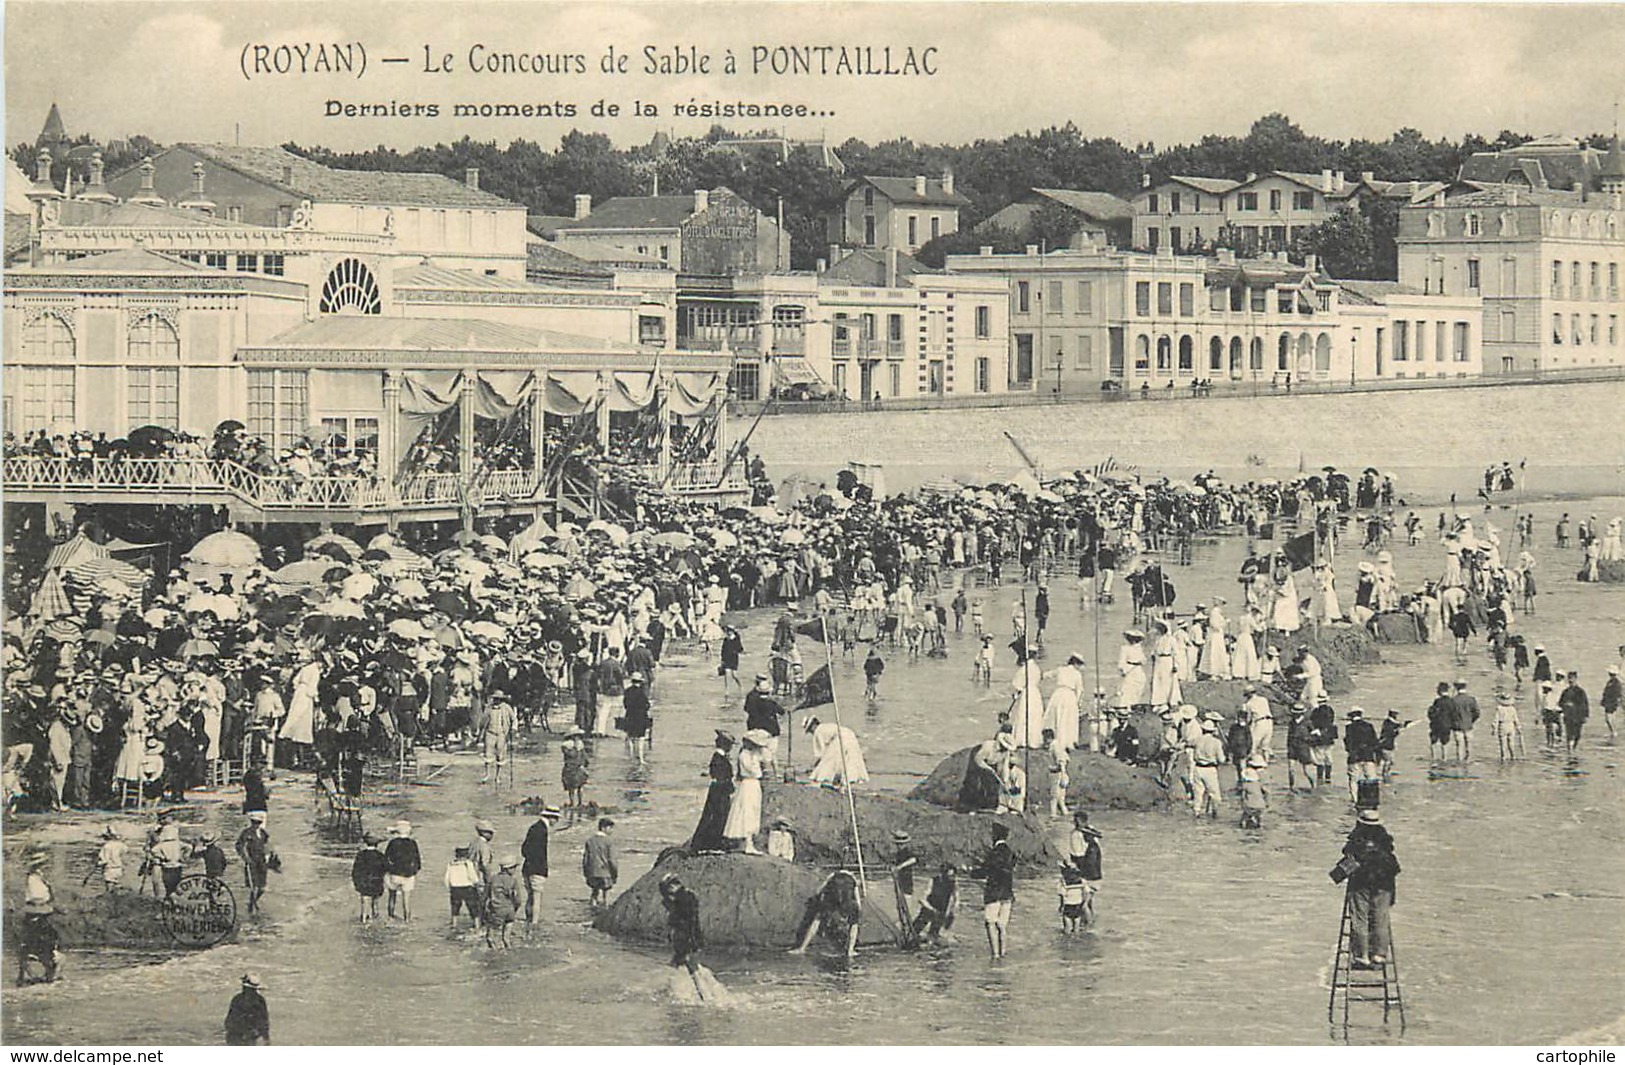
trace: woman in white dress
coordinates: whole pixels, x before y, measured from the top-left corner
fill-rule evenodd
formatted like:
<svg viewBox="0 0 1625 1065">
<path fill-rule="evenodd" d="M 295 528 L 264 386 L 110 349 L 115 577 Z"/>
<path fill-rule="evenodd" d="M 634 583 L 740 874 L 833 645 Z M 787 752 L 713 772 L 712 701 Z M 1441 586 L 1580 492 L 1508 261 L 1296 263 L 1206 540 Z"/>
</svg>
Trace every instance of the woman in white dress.
<svg viewBox="0 0 1625 1065">
<path fill-rule="evenodd" d="M 1230 655 L 1231 677 L 1254 682 L 1260 680 L 1260 662 L 1255 635 L 1263 629 L 1263 616 L 1257 608 L 1249 608 L 1237 619 L 1234 643 Z"/>
<path fill-rule="evenodd" d="M 762 853 L 755 847 L 754 838 L 760 828 L 762 804 L 763 746 L 767 737 L 765 731 L 752 729 L 741 736 L 741 749 L 738 756 L 736 784 L 723 833 L 725 839 L 742 841 L 744 852 L 750 854 Z"/>
<path fill-rule="evenodd" d="M 1151 689 L 1150 702 L 1153 707 L 1167 707 L 1180 703 L 1180 688 L 1175 665 L 1175 656 L 1180 653 L 1178 642 L 1167 622 L 1157 619 L 1153 623 L 1155 630 L 1151 650 Z"/>
<path fill-rule="evenodd" d="M 1342 621 L 1343 617 L 1335 584 L 1335 572 L 1327 562 L 1316 563 L 1315 571 L 1319 594 L 1322 619 L 1328 622 Z"/>
<path fill-rule="evenodd" d="M 1604 561 L 1611 561 L 1618 560 L 1625 556 L 1625 545 L 1622 545 L 1622 520 L 1617 517 L 1608 523 L 1599 554 L 1599 560 Z"/>
<path fill-rule="evenodd" d="M 1197 671 L 1215 679 L 1230 680 L 1233 674 L 1233 666 L 1226 639 L 1229 622 L 1222 609 L 1226 601 L 1221 597 L 1216 597 L 1208 613 L 1206 637 Z"/>
<path fill-rule="evenodd" d="M 1046 703 L 1043 721 L 1043 728 L 1054 730 L 1055 738 L 1063 751 L 1078 745 L 1079 734 L 1078 730 L 1080 698 L 1084 682 L 1081 668 L 1085 663 L 1081 656 L 1074 654 L 1069 656 L 1067 663 L 1052 672 L 1057 684 Z"/>
<path fill-rule="evenodd" d="M 817 717 L 809 716 L 803 730 L 811 735 L 814 747 L 815 765 L 809 777 L 812 781 L 819 784 L 839 785 L 844 781 L 859 785 L 868 781 L 866 765 L 861 746 L 855 733 L 850 727 L 838 726 L 833 722 L 821 722 Z"/>
<path fill-rule="evenodd" d="M 1272 628 L 1287 633 L 1296 632 L 1301 625 L 1301 618 L 1298 596 L 1294 576 L 1289 571 L 1283 577 L 1277 579 L 1273 609 Z"/>
<path fill-rule="evenodd" d="M 1112 700 L 1112 708 L 1120 713 L 1126 713 L 1135 706 L 1147 703 L 1148 674 L 1146 669 L 1145 634 L 1136 628 L 1124 631 L 1124 643 L 1120 648 L 1118 658 L 1119 686 Z"/>
<path fill-rule="evenodd" d="M 314 721 L 315 707 L 321 676 L 321 668 L 319 663 L 308 651 L 303 653 L 303 662 L 295 673 L 286 718 L 279 732 L 279 738 L 298 744 L 309 745 L 314 744 Z"/>
<path fill-rule="evenodd" d="M 1462 541 L 1453 534 L 1446 537 L 1445 547 L 1446 557 L 1444 570 L 1439 583 L 1441 588 L 1459 587 L 1464 585 L 1461 556 L 1462 552 Z"/>
<path fill-rule="evenodd" d="M 1012 699 L 1010 712 L 1014 730 L 1014 738 L 1018 747 L 1038 748 L 1042 746 L 1041 734 L 1045 719 L 1045 705 L 1040 687 L 1042 672 L 1037 662 L 1031 658 L 1019 664 L 1011 680 Z"/>
</svg>

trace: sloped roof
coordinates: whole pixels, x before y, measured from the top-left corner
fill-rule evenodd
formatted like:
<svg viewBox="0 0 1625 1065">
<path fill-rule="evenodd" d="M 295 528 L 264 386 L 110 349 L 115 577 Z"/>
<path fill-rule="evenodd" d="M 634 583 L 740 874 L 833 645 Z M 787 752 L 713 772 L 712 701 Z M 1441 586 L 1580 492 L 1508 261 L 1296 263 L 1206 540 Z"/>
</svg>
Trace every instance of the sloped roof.
<svg viewBox="0 0 1625 1065">
<path fill-rule="evenodd" d="M 692 194 L 678 195 L 613 197 L 594 207 L 586 218 L 564 220 L 557 224 L 557 230 L 580 229 L 674 229 L 694 213 L 695 202 Z"/>
<path fill-rule="evenodd" d="M 1301 185 L 1318 192 L 1324 192 L 1321 174 L 1315 173 L 1294 172 L 1277 170 L 1259 176 L 1264 177 L 1277 176 Z M 1326 193 L 1331 196 L 1336 193 Z"/>
<path fill-rule="evenodd" d="M 268 227 L 232 221 L 198 211 L 175 207 L 161 207 L 129 202 L 105 203 L 76 199 L 62 203 L 59 224 L 71 226 L 153 229 L 201 228 L 211 229 L 260 230 Z"/>
<path fill-rule="evenodd" d="M 1046 188 L 1033 188 L 1032 192 L 1093 218 L 1104 221 L 1132 221 L 1135 213 L 1131 204 L 1111 194 L 1099 191 Z"/>
<path fill-rule="evenodd" d="M 848 194 L 858 186 L 867 183 L 894 203 L 903 204 L 954 206 L 969 206 L 969 199 L 957 191 L 945 193 L 940 179 L 927 178 L 925 182 L 925 192 L 923 196 L 916 193 L 915 180 L 911 177 L 871 176 L 866 175 L 858 178 L 847 189 Z"/>
<path fill-rule="evenodd" d="M 557 290 L 530 281 L 490 275 L 470 270 L 448 268 L 431 262 L 424 262 L 397 269 L 394 274 L 394 284 L 397 292 L 404 289 L 450 289 L 528 293 L 543 293 Z M 581 260 L 575 260 L 583 271 L 594 271 L 607 278 L 613 275 Z"/>
<path fill-rule="evenodd" d="M 66 139 L 65 126 L 59 112 L 58 105 L 53 101 L 36 143 L 52 144 Z"/>
<path fill-rule="evenodd" d="M 6 211 L 32 215 L 33 205 L 27 196 L 28 190 L 32 188 L 33 182 L 8 155 L 6 159 L 4 202 Z"/>
<path fill-rule="evenodd" d="M 503 352 L 586 351 L 635 352 L 633 345 L 553 331 L 474 319 L 420 319 L 371 316 L 326 316 L 298 325 L 256 347 L 277 348 L 375 350 L 439 353 L 463 350 Z"/>
<path fill-rule="evenodd" d="M 15 255 L 27 250 L 30 243 L 31 224 L 29 215 L 6 211 L 4 215 L 4 243 L 3 252 L 4 260 L 8 262 Z"/>
<path fill-rule="evenodd" d="M 1625 179 L 1625 153 L 1622 153 L 1620 136 L 1616 133 L 1611 140 L 1610 146 L 1605 156 L 1598 176 L 1603 178 L 1620 179 Z"/>
<path fill-rule="evenodd" d="M 821 280 L 850 282 L 856 284 L 872 286 L 885 285 L 887 272 L 886 252 L 880 250 L 860 248 L 853 251 L 818 275 Z M 933 270 L 908 254 L 897 251 L 897 279 L 901 281 L 917 274 L 936 274 L 944 271 Z"/>
<path fill-rule="evenodd" d="M 609 279 L 614 277 L 613 272 L 569 252 L 546 240 L 532 240 L 527 245 L 527 273 L 554 274 L 565 274 L 584 277 Z"/>
<path fill-rule="evenodd" d="M 1265 285 L 1298 284 L 1315 278 L 1315 274 L 1303 266 L 1275 259 L 1239 259 L 1233 263 L 1222 263 L 1217 260 L 1210 260 L 1204 270 L 1204 278 L 1207 285 L 1258 284 Z"/>
<path fill-rule="evenodd" d="M 1529 146 L 1498 152 L 1475 153 L 1464 160 L 1458 176 L 1463 180 L 1491 183 L 1504 183 L 1515 174 L 1531 187 L 1571 190 L 1576 181 L 1589 184 L 1602 165 L 1602 153 L 1590 148 L 1580 148 L 1571 143 L 1564 145 L 1541 145 L 1532 150 Z"/>
<path fill-rule="evenodd" d="M 1220 196 L 1238 187 L 1242 183 L 1231 179 L 1183 175 L 1170 175 L 1166 181 L 1185 185 L 1198 191 Z"/>
<path fill-rule="evenodd" d="M 65 263 L 55 269 L 78 273 L 97 272 L 140 274 L 207 274 L 213 276 L 231 276 L 225 272 L 141 247 L 131 247 L 88 256 Z"/>
<path fill-rule="evenodd" d="M 573 216 L 565 215 L 554 215 L 528 214 L 527 219 L 527 228 L 534 234 L 548 240 L 553 238 L 558 229 L 576 220 Z"/>
<path fill-rule="evenodd" d="M 1420 289 L 1396 281 L 1378 280 L 1333 279 L 1333 283 L 1337 285 L 1342 293 L 1341 302 L 1347 305 L 1355 305 L 1374 306 L 1386 304 L 1389 297 L 1395 295 L 1423 295 Z"/>
<path fill-rule="evenodd" d="M 1466 190 L 1447 193 L 1446 202 L 1453 206 L 1504 206 L 1525 205 L 1548 206 L 1573 206 L 1581 203 L 1581 193 L 1573 190 L 1538 188 L 1529 188 L 1521 185 L 1480 182 L 1465 182 Z"/>
<path fill-rule="evenodd" d="M 211 162 L 287 192 L 317 202 L 444 207 L 475 207 L 495 209 L 519 209 L 519 205 L 440 174 L 406 172 L 347 170 L 328 167 L 278 147 L 190 143 L 177 145 Z"/>
</svg>

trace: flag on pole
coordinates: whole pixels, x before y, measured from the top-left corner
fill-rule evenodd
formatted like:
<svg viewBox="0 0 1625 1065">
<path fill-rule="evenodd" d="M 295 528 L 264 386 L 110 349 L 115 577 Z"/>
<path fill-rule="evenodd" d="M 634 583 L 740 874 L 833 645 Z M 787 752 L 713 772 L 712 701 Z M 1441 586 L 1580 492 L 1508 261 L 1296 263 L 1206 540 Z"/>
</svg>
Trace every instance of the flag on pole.
<svg viewBox="0 0 1625 1065">
<path fill-rule="evenodd" d="M 829 666 L 825 665 L 812 673 L 804 682 L 803 697 L 798 709 L 808 709 L 818 706 L 833 703 L 834 697 L 832 676 Z"/>
<path fill-rule="evenodd" d="M 1315 557 L 1315 535 L 1313 531 L 1286 540 L 1283 544 L 1281 550 L 1294 571 L 1307 568 L 1313 564 Z"/>
</svg>

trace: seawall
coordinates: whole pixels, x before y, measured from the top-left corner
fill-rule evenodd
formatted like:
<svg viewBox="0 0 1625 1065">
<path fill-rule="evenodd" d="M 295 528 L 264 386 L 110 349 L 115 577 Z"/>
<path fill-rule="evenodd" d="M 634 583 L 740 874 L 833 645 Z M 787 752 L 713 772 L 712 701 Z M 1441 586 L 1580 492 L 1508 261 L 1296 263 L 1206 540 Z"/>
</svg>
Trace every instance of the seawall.
<svg viewBox="0 0 1625 1065">
<path fill-rule="evenodd" d="M 1061 475 L 1112 457 L 1146 475 L 1183 479 L 1211 468 L 1232 479 L 1284 476 L 1330 464 L 1354 473 L 1369 465 L 1396 475 L 1401 494 L 1413 503 L 1443 501 L 1453 492 L 1471 502 L 1488 463 L 1528 461 L 1522 480 L 1527 498 L 1625 494 L 1625 440 L 1619 422 L 1625 383 L 1597 382 L 1360 393 L 1237 396 L 993 408 L 770 415 L 761 419 L 749 441 L 776 479 L 795 472 L 830 482 L 848 460 L 882 464 L 887 491 L 903 491 L 938 478 L 960 476 L 982 481 L 1007 478 L 1025 464 L 1003 434 L 1010 433 L 1048 474 Z"/>
</svg>

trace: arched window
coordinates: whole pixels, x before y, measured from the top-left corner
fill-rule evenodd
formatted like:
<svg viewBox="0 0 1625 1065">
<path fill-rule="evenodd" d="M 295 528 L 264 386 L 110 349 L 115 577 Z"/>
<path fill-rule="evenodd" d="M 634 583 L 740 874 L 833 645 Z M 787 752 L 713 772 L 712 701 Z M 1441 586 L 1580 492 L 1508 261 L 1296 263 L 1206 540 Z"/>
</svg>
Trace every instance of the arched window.
<svg viewBox="0 0 1625 1065">
<path fill-rule="evenodd" d="M 1278 347 L 1278 364 L 1277 368 L 1279 372 L 1286 372 L 1290 370 L 1290 361 L 1292 340 L 1290 334 L 1282 333 L 1279 338 Z"/>
<path fill-rule="evenodd" d="M 1209 349 L 1209 370 L 1216 372 L 1223 370 L 1223 357 L 1224 345 L 1222 339 L 1214 336 L 1210 341 Z"/>
<path fill-rule="evenodd" d="M 1300 377 L 1307 377 L 1312 370 L 1313 341 L 1309 333 L 1303 332 L 1298 335 L 1296 347 L 1295 374 Z"/>
<path fill-rule="evenodd" d="M 1157 338 L 1156 355 L 1156 368 L 1158 372 L 1167 372 L 1171 370 L 1172 350 L 1172 342 L 1170 336 L 1164 335 Z"/>
<path fill-rule="evenodd" d="M 70 363 L 75 360 L 75 339 L 72 329 L 64 317 L 54 312 L 48 312 L 39 315 L 25 327 L 22 337 L 20 362 L 61 362 Z"/>
<path fill-rule="evenodd" d="M 1149 373 L 1150 365 L 1150 341 L 1148 336 L 1142 334 L 1136 338 L 1136 351 L 1134 367 L 1136 374 L 1143 375 Z"/>
<path fill-rule="evenodd" d="M 1191 373 L 1194 369 L 1194 341 L 1189 335 L 1184 335 L 1179 338 L 1178 353 L 1178 368 L 1181 373 Z"/>
<path fill-rule="evenodd" d="M 1250 342 L 1249 353 L 1249 369 L 1256 372 L 1262 371 L 1264 364 L 1264 347 L 1262 339 L 1255 336 Z"/>
<path fill-rule="evenodd" d="M 1231 378 L 1238 378 L 1242 375 L 1243 367 L 1243 345 L 1240 337 L 1233 337 L 1230 342 L 1229 349 L 1229 370 Z"/>
<path fill-rule="evenodd" d="M 1331 339 L 1327 333 L 1318 334 L 1315 345 L 1315 370 L 1318 375 L 1329 375 L 1331 368 Z"/>
<path fill-rule="evenodd" d="M 178 362 L 180 357 L 180 342 L 174 327 L 160 314 L 147 314 L 136 321 L 131 327 L 129 337 L 129 361 L 142 363 L 159 362 Z"/>
<path fill-rule="evenodd" d="M 377 315 L 381 313 L 381 295 L 372 274 L 364 264 L 354 258 L 340 261 L 331 271 L 323 285 L 320 301 L 320 311 L 324 314 L 357 315 Z"/>
</svg>

